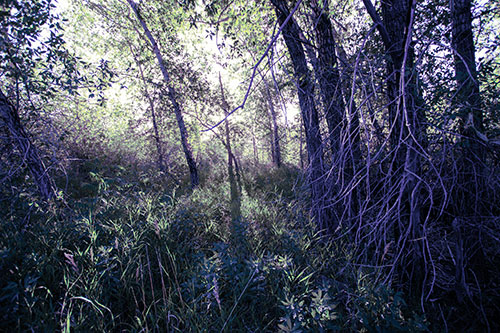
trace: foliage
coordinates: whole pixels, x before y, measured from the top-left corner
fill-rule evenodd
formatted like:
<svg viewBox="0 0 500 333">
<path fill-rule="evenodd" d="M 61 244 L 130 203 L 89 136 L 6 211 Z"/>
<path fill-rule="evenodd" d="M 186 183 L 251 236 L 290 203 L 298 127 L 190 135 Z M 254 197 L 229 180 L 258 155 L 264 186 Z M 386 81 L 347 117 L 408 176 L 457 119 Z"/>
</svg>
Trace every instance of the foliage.
<svg viewBox="0 0 500 333">
<path fill-rule="evenodd" d="M 174 188 L 166 192 L 151 179 L 102 166 L 97 160 L 86 176 L 82 168 L 74 183 L 88 183 L 80 188 L 71 188 L 73 199 L 68 199 L 67 203 L 53 202 L 44 206 L 30 204 L 33 200 L 21 193 L 10 210 L 2 210 L 0 270 L 4 272 L 0 286 L 0 303 L 3 329 L 46 331 L 107 331 L 124 330 L 229 331 L 262 330 L 266 331 L 369 330 L 378 327 L 394 330 L 425 329 L 427 323 L 420 317 L 413 318 L 401 296 L 384 287 L 370 284 L 372 273 L 349 264 L 349 249 L 343 241 L 333 244 L 324 243 L 294 201 L 285 201 L 278 207 L 259 193 L 243 199 L 243 216 L 240 222 L 231 222 L 228 202 L 219 200 L 226 189 L 208 185 L 188 195 L 179 195 Z"/>
</svg>

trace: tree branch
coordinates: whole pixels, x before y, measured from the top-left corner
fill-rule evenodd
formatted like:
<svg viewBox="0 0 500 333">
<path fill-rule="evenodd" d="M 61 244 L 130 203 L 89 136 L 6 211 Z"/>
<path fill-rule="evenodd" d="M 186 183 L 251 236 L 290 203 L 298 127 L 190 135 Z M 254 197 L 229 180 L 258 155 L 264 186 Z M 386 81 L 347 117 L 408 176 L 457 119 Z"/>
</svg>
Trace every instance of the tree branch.
<svg viewBox="0 0 500 333">
<path fill-rule="evenodd" d="M 380 17 L 377 13 L 375 8 L 371 2 L 371 0 L 363 0 L 363 2 L 368 13 L 377 27 L 377 29 L 381 35 L 384 44 L 388 50 L 391 48 L 392 44 L 391 40 L 385 26 L 384 26 Z"/>
<path fill-rule="evenodd" d="M 272 39 L 264 52 L 257 62 L 253 67 L 252 76 L 251 74 L 250 82 L 245 95 L 242 103 L 230 112 L 221 120 L 214 125 L 209 128 L 201 131 L 206 132 L 211 130 L 217 127 L 223 123 L 226 119 L 239 109 L 243 109 L 249 96 L 258 67 L 265 58 L 280 35 L 282 31 L 285 26 L 293 16 L 299 7 L 303 0 L 299 0 L 294 8 L 290 13 L 284 22 L 279 29 L 276 35 Z"/>
</svg>

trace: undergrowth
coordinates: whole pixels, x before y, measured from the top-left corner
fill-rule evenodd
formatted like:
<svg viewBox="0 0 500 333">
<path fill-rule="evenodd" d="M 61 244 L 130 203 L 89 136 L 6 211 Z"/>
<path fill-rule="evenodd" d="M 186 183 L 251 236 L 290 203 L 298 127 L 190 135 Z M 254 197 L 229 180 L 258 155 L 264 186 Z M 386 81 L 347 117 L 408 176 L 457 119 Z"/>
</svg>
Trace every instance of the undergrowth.
<svg viewBox="0 0 500 333">
<path fill-rule="evenodd" d="M 383 285 L 373 283 L 376 270 L 355 266 L 350 259 L 351 253 L 348 240 L 324 241 L 308 219 L 306 209 L 296 197 L 300 188 L 298 184 L 265 182 L 265 173 L 255 176 L 254 186 L 246 189 L 242 198 L 242 218 L 233 222 L 229 209 L 229 186 L 222 182 L 217 186 L 205 185 L 187 194 L 174 187 L 165 190 L 152 175 L 126 173 L 122 167 L 112 171 L 86 170 L 69 184 L 66 199 L 39 206 L 30 195 L 21 193 L 2 209 L 0 228 L 0 328 L 20 331 L 107 332 L 116 331 L 225 332 L 418 331 L 427 331 L 428 324 L 418 311 L 407 306 L 403 295 Z M 282 178 L 297 171 L 291 170 L 268 178 Z M 264 186 L 274 186 L 271 191 Z"/>
</svg>

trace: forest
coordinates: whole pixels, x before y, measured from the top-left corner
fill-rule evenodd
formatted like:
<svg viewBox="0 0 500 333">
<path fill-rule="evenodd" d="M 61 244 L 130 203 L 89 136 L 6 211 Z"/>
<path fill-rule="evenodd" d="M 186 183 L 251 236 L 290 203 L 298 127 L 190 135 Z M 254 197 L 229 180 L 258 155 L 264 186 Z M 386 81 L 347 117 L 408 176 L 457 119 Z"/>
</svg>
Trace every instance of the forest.
<svg viewBox="0 0 500 333">
<path fill-rule="evenodd" d="M 0 0 L 0 331 L 45 332 L 500 332 L 500 2 L 491 0 Z"/>
</svg>

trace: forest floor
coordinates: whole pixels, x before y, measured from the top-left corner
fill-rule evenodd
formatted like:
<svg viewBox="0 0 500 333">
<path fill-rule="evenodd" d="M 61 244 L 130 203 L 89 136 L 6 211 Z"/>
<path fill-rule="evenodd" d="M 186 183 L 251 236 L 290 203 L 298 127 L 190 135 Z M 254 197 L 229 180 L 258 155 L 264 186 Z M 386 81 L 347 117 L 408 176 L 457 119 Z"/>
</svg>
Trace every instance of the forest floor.
<svg viewBox="0 0 500 333">
<path fill-rule="evenodd" d="M 29 194 L 22 194 L 8 202 L 2 201 L 0 232 L 0 313 L 2 330 L 83 332 L 94 331 L 249 332 L 360 331 L 427 331 L 429 324 L 417 306 L 408 306 L 402 295 L 375 280 L 376 270 L 355 266 L 346 240 L 325 242 L 308 219 L 307 208 L 300 203 L 306 202 L 298 171 L 291 168 L 261 172 L 244 181 L 240 218 L 232 221 L 229 209 L 229 186 L 223 176 L 209 181 L 193 191 L 165 184 L 165 176 L 129 171 L 121 167 L 104 167 L 94 160 L 59 182 L 60 188 L 67 188 L 65 199 L 39 205 Z"/>
</svg>

